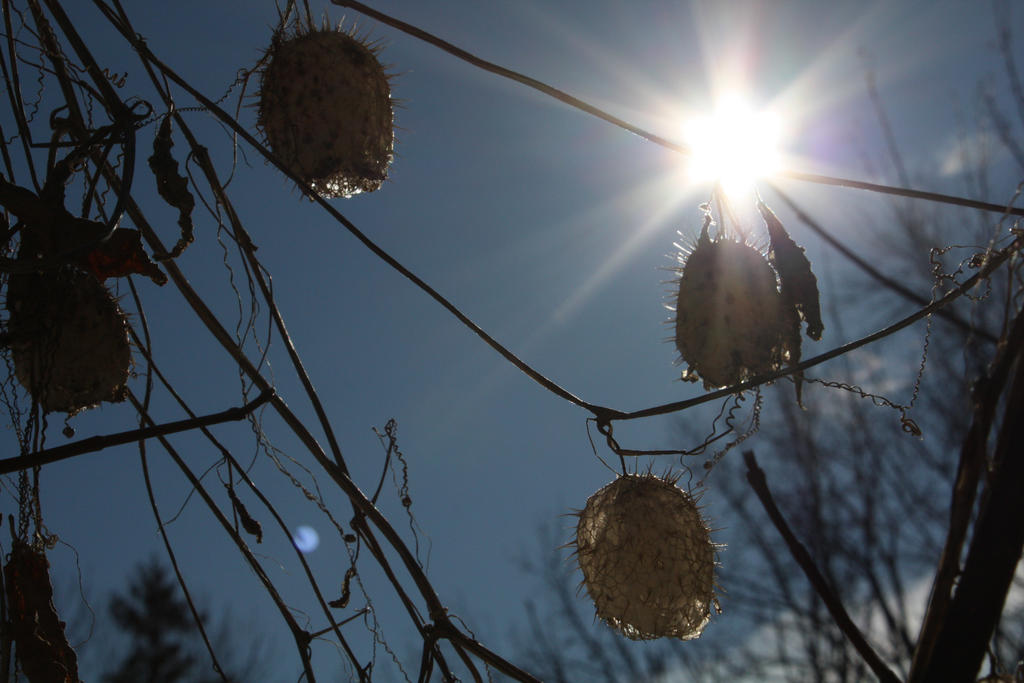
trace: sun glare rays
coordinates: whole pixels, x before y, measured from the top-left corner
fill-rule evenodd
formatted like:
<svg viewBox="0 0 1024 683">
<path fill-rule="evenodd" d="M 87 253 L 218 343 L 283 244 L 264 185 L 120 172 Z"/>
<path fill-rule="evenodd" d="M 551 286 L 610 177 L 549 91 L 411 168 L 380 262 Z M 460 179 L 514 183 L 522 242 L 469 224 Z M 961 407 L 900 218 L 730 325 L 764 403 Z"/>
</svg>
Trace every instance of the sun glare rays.
<svg viewBox="0 0 1024 683">
<path fill-rule="evenodd" d="M 684 140 L 692 151 L 687 165 L 689 181 L 719 183 L 726 194 L 733 196 L 751 190 L 756 179 L 773 173 L 781 168 L 779 148 L 781 137 L 781 120 L 777 113 L 769 110 L 755 111 L 739 94 L 730 94 L 719 99 L 712 114 L 692 118 L 684 123 Z"/>
</svg>

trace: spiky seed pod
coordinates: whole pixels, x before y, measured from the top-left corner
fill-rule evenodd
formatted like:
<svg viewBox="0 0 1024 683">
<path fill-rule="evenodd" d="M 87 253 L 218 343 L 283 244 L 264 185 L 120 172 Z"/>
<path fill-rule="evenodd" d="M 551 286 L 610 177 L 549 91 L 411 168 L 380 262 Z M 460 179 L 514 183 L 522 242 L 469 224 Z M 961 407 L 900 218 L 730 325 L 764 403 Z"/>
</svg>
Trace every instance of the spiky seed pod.
<svg viewBox="0 0 1024 683">
<path fill-rule="evenodd" d="M 710 240 L 707 220 L 695 245 L 682 268 L 675 305 L 675 343 L 682 359 L 689 365 L 682 378 L 693 381 L 700 377 L 708 389 L 728 386 L 780 367 L 783 351 L 781 338 L 783 309 L 774 271 L 762 254 L 754 248 L 726 237 Z"/>
<path fill-rule="evenodd" d="M 597 616 L 629 638 L 637 640 L 671 637 L 687 640 L 699 637 L 710 618 L 711 605 L 715 604 L 714 587 L 715 546 L 693 498 L 670 480 L 648 474 L 622 476 L 592 495 L 579 516 L 575 544 L 577 557 L 588 593 L 595 604 Z"/>
<path fill-rule="evenodd" d="M 72 415 L 104 401 L 117 402 L 125 398 L 131 360 L 126 316 L 106 288 L 92 276 L 74 267 L 67 266 L 58 270 L 42 273 L 10 275 L 6 303 L 10 315 L 8 327 L 15 374 L 46 412 L 66 412 Z"/>
<path fill-rule="evenodd" d="M 292 171 L 325 197 L 345 197 L 378 189 L 386 177 L 393 150 L 393 115 L 388 75 L 377 58 L 376 49 L 346 31 L 325 28 L 321 30 L 279 31 L 274 37 L 262 75 L 259 99 L 259 124 L 271 149 Z"/>
</svg>

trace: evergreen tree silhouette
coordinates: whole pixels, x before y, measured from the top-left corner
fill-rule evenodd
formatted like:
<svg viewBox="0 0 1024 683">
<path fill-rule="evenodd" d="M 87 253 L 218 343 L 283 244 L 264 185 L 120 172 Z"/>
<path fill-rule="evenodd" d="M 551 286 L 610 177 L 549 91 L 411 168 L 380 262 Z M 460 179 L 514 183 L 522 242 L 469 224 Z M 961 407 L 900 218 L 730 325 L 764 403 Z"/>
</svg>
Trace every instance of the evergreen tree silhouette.
<svg viewBox="0 0 1024 683">
<path fill-rule="evenodd" d="M 152 683 L 176 683 L 184 681 L 221 681 L 206 660 L 197 655 L 198 632 L 187 603 L 181 595 L 180 589 L 167 570 L 155 557 L 139 565 L 129 585 L 127 594 L 116 594 L 111 597 L 109 611 L 117 627 L 130 638 L 130 648 L 115 670 L 104 674 L 104 683 L 136 683 L 143 680 Z"/>
</svg>

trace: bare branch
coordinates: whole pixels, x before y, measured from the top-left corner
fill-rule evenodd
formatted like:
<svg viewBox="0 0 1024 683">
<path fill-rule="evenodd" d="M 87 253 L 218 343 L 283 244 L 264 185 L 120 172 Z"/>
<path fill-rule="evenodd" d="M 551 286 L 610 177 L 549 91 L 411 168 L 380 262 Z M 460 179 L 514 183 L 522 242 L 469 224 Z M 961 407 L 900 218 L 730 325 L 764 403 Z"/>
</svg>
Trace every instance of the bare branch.
<svg viewBox="0 0 1024 683">
<path fill-rule="evenodd" d="M 867 642 L 863 635 L 851 619 L 837 596 L 817 567 L 807 550 L 794 535 L 776 505 L 768 488 L 764 472 L 758 465 L 752 451 L 745 451 L 743 455 L 747 468 L 747 479 L 757 495 L 771 520 L 783 537 L 793 556 L 827 607 L 835 622 L 882 683 L 899 683 L 898 677 L 891 671 Z"/>
<path fill-rule="evenodd" d="M 243 419 L 260 406 L 270 401 L 274 396 L 273 390 L 269 388 L 252 401 L 244 405 L 201 417 L 187 419 L 113 434 L 90 437 L 73 443 L 28 454 L 0 460 L 0 475 L 43 465 L 119 445 L 190 430 L 230 421 L 237 421 Z"/>
<path fill-rule="evenodd" d="M 980 477 L 986 466 L 987 446 L 992 423 L 1011 368 L 1024 349 L 1024 312 L 1017 316 L 1009 336 L 1000 346 L 986 376 L 978 380 L 973 391 L 974 414 L 971 426 L 963 441 L 957 475 L 953 487 L 947 536 L 931 590 L 928 606 L 919 636 L 910 678 L 910 683 L 917 683 L 925 680 L 933 658 L 944 656 L 937 651 L 940 635 L 946 627 L 954 600 L 953 587 L 959 573 L 961 553 L 971 521 Z M 1020 411 L 1014 413 L 1007 409 L 1006 416 L 1021 415 Z M 1020 422 L 1009 417 L 1004 422 Z M 1014 391 L 1024 391 L 1015 385 Z M 1018 366 L 1024 367 L 1018 359 Z"/>
<path fill-rule="evenodd" d="M 1015 376 L 1006 403 L 1006 415 L 998 437 L 993 460 L 993 469 L 988 478 L 988 496 L 981 506 L 970 547 L 957 583 L 955 593 L 930 651 L 931 657 L 916 661 L 912 681 L 928 682 L 972 680 L 980 669 L 990 641 L 1002 614 L 1006 598 L 1024 547 L 1024 422 L 1020 418 L 1024 411 L 1024 347 L 1017 346 Z"/>
</svg>

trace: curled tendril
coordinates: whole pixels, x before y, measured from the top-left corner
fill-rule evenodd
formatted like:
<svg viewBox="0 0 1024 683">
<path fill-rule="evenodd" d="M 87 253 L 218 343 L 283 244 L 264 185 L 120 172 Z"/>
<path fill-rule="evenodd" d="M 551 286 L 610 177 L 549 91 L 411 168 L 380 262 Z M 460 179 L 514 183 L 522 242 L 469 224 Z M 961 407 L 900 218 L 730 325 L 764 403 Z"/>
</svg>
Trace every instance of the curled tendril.
<svg viewBox="0 0 1024 683">
<path fill-rule="evenodd" d="M 901 424 L 903 431 L 916 437 L 922 437 L 922 432 L 914 420 L 904 414 L 901 418 Z"/>
</svg>

